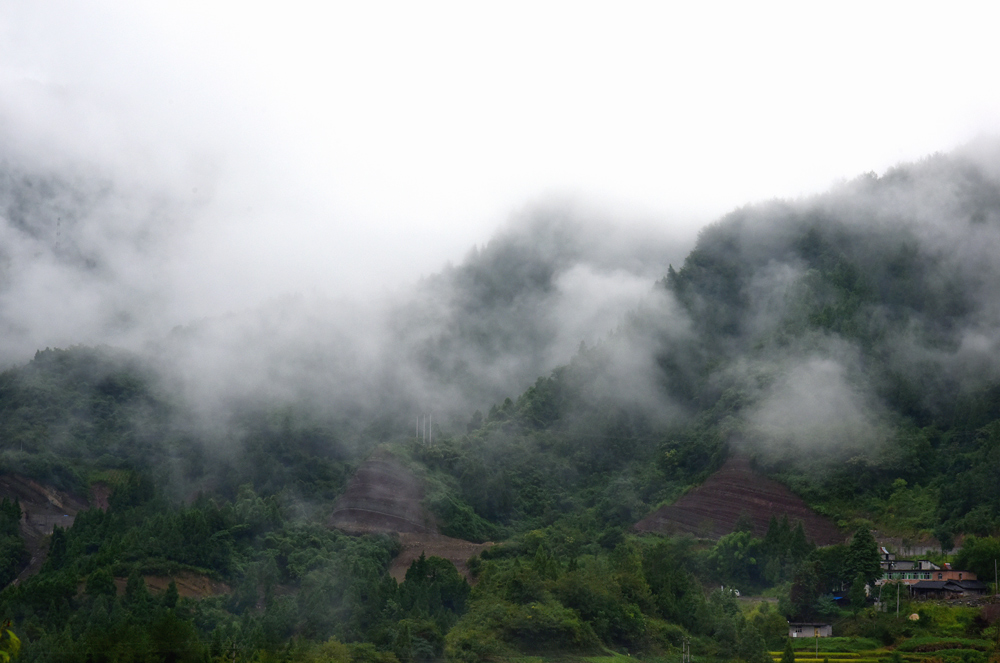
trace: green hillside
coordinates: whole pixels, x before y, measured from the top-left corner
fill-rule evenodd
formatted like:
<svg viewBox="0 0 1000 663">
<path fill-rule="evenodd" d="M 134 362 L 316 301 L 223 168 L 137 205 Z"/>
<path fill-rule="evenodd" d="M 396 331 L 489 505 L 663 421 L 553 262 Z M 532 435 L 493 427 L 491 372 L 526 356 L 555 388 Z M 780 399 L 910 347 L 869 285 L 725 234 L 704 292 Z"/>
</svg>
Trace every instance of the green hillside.
<svg viewBox="0 0 1000 663">
<path fill-rule="evenodd" d="M 30 362 L 0 372 L 0 471 L 88 500 L 97 488 L 109 492 L 108 509 L 86 509 L 31 551 L 18 529 L 21 506 L 9 500 L 0 509 L 0 613 L 22 640 L 21 661 L 468 661 L 542 658 L 678 660 L 686 645 L 698 660 L 776 661 L 786 644 L 787 620 L 834 622 L 838 650 L 822 644 L 818 660 L 990 660 L 1000 621 L 995 610 L 902 601 L 901 614 L 875 611 L 863 589 L 880 575 L 873 531 L 904 538 L 935 537 L 953 564 L 988 580 L 1000 547 L 1000 367 L 996 335 L 1000 314 L 1000 178 L 980 158 L 954 153 L 860 178 L 815 198 L 747 206 L 706 227 L 682 265 L 664 265 L 641 305 L 598 343 L 582 344 L 571 360 L 481 412 L 468 406 L 547 358 L 554 333 L 552 283 L 577 259 L 619 264 L 575 242 L 566 221 L 504 236 L 421 286 L 421 305 L 397 310 L 393 358 L 410 357 L 414 385 L 448 385 L 462 396 L 434 428 L 434 441 L 414 435 L 423 404 L 393 372 L 376 400 L 371 382 L 339 380 L 343 392 L 298 402 L 283 389 L 215 404 L 209 419 L 183 392 L 163 362 L 175 344 L 198 336 L 183 329 L 149 356 L 102 347 L 41 348 Z M 734 453 L 781 482 L 839 525 L 846 543 L 817 549 L 796 523 L 775 518 L 762 538 L 743 522 L 720 540 L 632 533 L 632 524 L 698 485 Z M 390 534 L 346 535 L 325 524 L 355 469 L 376 450 L 396 457 L 425 483 L 425 504 L 447 537 L 498 544 L 470 561 L 472 587 L 447 560 L 420 557 L 399 584 L 387 572 L 402 543 Z M 442 321 L 426 303 L 437 297 L 450 303 Z M 34 556 L 45 555 L 44 564 L 16 580 Z"/>
</svg>

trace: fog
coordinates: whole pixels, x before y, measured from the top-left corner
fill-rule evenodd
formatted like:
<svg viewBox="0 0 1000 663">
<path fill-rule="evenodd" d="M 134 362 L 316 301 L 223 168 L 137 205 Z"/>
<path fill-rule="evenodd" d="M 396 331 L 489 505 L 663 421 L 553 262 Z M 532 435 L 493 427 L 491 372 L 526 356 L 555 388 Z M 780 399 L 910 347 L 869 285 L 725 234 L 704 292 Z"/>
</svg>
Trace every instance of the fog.
<svg viewBox="0 0 1000 663">
<path fill-rule="evenodd" d="M 891 433 L 891 418 L 869 385 L 856 350 L 844 342 L 828 342 L 826 348 L 814 354 L 789 353 L 786 359 L 768 367 L 756 365 L 759 392 L 757 401 L 746 413 L 747 426 L 745 433 L 755 452 L 763 452 L 765 458 L 780 458 L 788 462 L 816 465 L 856 457 L 874 459 Z"/>
<path fill-rule="evenodd" d="M 459 4 L 294 7 L 281 11 L 242 5 L 56 3 L 0 7 L 0 363 L 23 364 L 38 348 L 107 344 L 137 352 L 160 365 L 168 382 L 206 420 L 238 402 L 297 403 L 354 414 L 437 412 L 443 423 L 521 392 L 537 378 L 572 360 L 582 344 L 603 344 L 617 369 L 601 375 L 593 388 L 641 402 L 646 411 L 679 415 L 684 408 L 665 396 L 651 360 L 671 343 L 691 350 L 703 333 L 670 295 L 652 285 L 685 259 L 700 227 L 747 203 L 779 197 L 787 202 L 757 205 L 748 216 L 765 217 L 783 204 L 886 225 L 903 221 L 920 253 L 955 263 L 956 280 L 977 285 L 958 332 L 917 316 L 890 349 L 900 372 L 921 376 L 932 365 L 942 388 L 971 374 L 994 375 L 996 307 L 991 216 L 962 233 L 951 230 L 968 197 L 964 191 L 902 186 L 865 198 L 863 177 L 814 200 L 812 194 L 863 171 L 891 175 L 893 166 L 1000 129 L 1000 95 L 990 81 L 989 20 L 965 8 L 941 17 L 889 5 L 866 9 L 866 18 L 778 3 L 746 9 L 723 5 L 679 10 L 646 5 L 617 10 L 561 4 L 472 8 Z M 854 369 L 858 348 L 807 344 L 790 359 L 771 346 L 760 360 L 772 379 L 754 395 L 748 427 L 785 440 L 812 439 L 790 394 L 815 381 L 826 386 L 816 421 L 829 422 L 852 411 L 866 431 L 882 431 L 866 373 Z M 771 255 L 749 283 L 737 349 L 768 336 L 810 290 L 810 274 L 800 262 Z M 750 222 L 743 251 L 768 253 L 786 225 Z M 678 359 L 692 375 L 700 370 L 697 347 Z M 992 157 L 979 159 L 983 173 L 995 173 Z M 729 366 L 712 381 L 743 373 Z"/>
<path fill-rule="evenodd" d="M 728 359 L 710 371 L 714 391 L 740 404 L 731 441 L 772 461 L 814 464 L 857 457 L 875 463 L 901 424 L 953 420 L 956 404 L 975 396 L 997 380 L 1000 275 L 994 258 L 999 249 L 1000 142 L 982 139 L 949 153 L 930 156 L 917 162 L 859 176 L 821 195 L 745 206 L 702 231 L 695 255 L 701 282 L 685 295 L 698 333 Z"/>
<path fill-rule="evenodd" d="M 412 281 L 460 259 L 471 245 L 485 243 L 514 210 L 556 194 L 614 210 L 616 216 L 683 228 L 684 235 L 745 202 L 824 191 L 833 181 L 955 146 L 997 126 L 1000 93 L 988 86 L 991 36 L 981 7 L 922 13 L 892 2 L 856 15 L 778 2 L 746 8 L 724 4 L 682 9 L 641 4 L 628 8 L 510 3 L 499 9 L 467 7 L 460 3 L 293 6 L 283 10 L 232 3 L 145 3 L 141 6 L 99 3 L 3 7 L 0 16 L 0 112 L 5 150 L 18 149 L 37 163 L 81 165 L 115 181 L 167 193 L 178 203 L 200 202 L 198 211 L 186 210 L 187 233 L 167 235 L 184 246 L 171 256 L 169 275 L 179 303 L 169 315 L 175 323 L 314 287 L 334 295 Z M 878 63 L 894 62 L 889 78 Z"/>
<path fill-rule="evenodd" d="M 662 309 L 665 293 L 653 290 L 663 260 L 681 261 L 688 246 L 652 232 L 639 233 L 561 204 L 535 207 L 514 217 L 488 244 L 472 249 L 462 261 L 415 283 L 400 286 L 375 298 L 330 297 L 316 292 L 279 297 L 252 308 L 194 322 L 144 346 L 209 425 L 215 416 L 246 404 L 269 407 L 287 404 L 337 417 L 356 418 L 358 427 L 379 417 L 393 420 L 397 429 L 405 429 L 412 414 L 432 414 L 446 430 L 462 429 L 472 412 L 520 394 L 537 379 L 574 358 L 582 345 L 604 343 L 638 309 Z M 608 374 L 628 375 L 633 396 L 639 396 L 638 381 L 644 385 L 643 399 L 652 407 L 657 398 L 651 379 L 637 377 L 655 372 L 653 356 L 659 344 L 631 340 L 615 352 L 632 360 L 612 367 Z M 684 320 L 683 312 L 671 311 L 660 318 Z M 607 388 L 625 398 L 621 380 Z"/>
</svg>

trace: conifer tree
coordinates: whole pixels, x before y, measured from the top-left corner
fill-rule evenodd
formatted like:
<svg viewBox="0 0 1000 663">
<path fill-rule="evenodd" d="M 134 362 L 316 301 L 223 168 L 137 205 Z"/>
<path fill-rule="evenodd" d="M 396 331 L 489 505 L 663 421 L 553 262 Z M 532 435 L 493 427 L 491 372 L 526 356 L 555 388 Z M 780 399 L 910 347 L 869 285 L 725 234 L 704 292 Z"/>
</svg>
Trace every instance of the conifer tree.
<svg viewBox="0 0 1000 663">
<path fill-rule="evenodd" d="M 868 585 L 873 586 L 881 574 L 880 557 L 877 544 L 869 529 L 865 527 L 859 527 L 856 531 L 849 546 L 845 565 L 846 577 L 855 578 L 859 573 Z"/>
<path fill-rule="evenodd" d="M 179 599 L 179 593 L 175 581 L 171 580 L 162 598 L 162 602 L 165 607 L 171 609 L 176 607 Z"/>
<path fill-rule="evenodd" d="M 793 647 L 791 638 L 787 638 L 785 647 L 781 659 L 781 663 L 795 663 L 795 655 Z"/>
</svg>

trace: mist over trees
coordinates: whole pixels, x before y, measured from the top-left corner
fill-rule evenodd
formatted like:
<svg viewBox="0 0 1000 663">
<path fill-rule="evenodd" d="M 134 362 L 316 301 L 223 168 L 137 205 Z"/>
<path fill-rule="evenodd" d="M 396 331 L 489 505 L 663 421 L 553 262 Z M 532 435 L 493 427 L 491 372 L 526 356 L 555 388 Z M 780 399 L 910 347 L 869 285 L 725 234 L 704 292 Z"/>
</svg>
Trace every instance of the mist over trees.
<svg viewBox="0 0 1000 663">
<path fill-rule="evenodd" d="M 179 199 L 173 194 L 113 178 L 91 164 L 38 162 L 7 151 L 0 164 L 0 325 L 4 339 L 0 360 L 5 365 L 23 362 L 37 350 L 50 346 L 64 347 L 80 343 L 104 343 L 137 348 L 149 330 L 164 323 L 170 297 L 163 287 L 168 269 L 165 262 L 197 201 Z"/>
<path fill-rule="evenodd" d="M 401 661 L 482 660 L 520 653 L 616 650 L 673 654 L 692 637 L 701 655 L 757 662 L 783 646 L 787 619 L 839 619 L 857 634 L 890 643 L 934 627 L 858 618 L 870 600 L 864 590 L 879 574 L 871 529 L 899 537 L 935 536 L 945 549 L 967 536 L 958 560 L 984 570 L 1000 529 L 1000 376 L 996 353 L 1000 323 L 1000 146 L 987 143 L 860 177 L 812 198 L 747 205 L 706 227 L 687 256 L 662 234 L 634 233 L 569 207 L 539 207 L 523 214 L 456 265 L 371 300 L 295 294 L 162 330 L 136 307 L 94 310 L 50 328 L 31 316 L 28 296 L 65 282 L 97 304 L 117 302 L 125 264 L 147 251 L 137 228 L 116 239 L 92 239 L 106 214 L 118 220 L 115 188 L 7 171 L 3 184 L 4 277 L 0 297 L 22 303 L 0 313 L 13 338 L 0 379 L 0 469 L 82 496 L 98 484 L 109 490 L 108 508 L 81 511 L 71 529 L 54 529 L 40 571 L 0 593 L 0 612 L 22 626 L 28 661 L 59 651 L 78 661 L 117 641 L 125 658 L 166 650 L 229 660 L 265 650 L 277 660 Z M 736 453 L 787 485 L 840 527 L 852 542 L 817 549 L 799 524 L 774 519 L 763 537 L 744 522 L 717 541 L 631 534 L 630 525 L 688 491 Z M 398 583 L 386 574 L 401 544 L 387 535 L 350 536 L 327 527 L 328 514 L 353 473 L 375 451 L 392 454 L 425 488 L 424 504 L 444 536 L 496 544 L 468 562 L 474 588 L 445 559 L 420 557 Z M 146 580 L 182 572 L 212 578 L 227 590 L 200 600 L 146 590 Z M 25 547 L 16 530 L 20 505 L 3 502 L 2 569 L 11 578 L 26 568 Z M 734 589 L 780 595 L 779 605 L 741 611 Z M 77 324 L 81 342 L 36 349 L 20 360 L 29 340 L 69 334 Z M 128 317 L 127 334 L 100 330 Z"/>
<path fill-rule="evenodd" d="M 995 146 L 988 143 L 892 169 L 880 177 L 870 173 L 806 200 L 769 202 L 738 209 L 703 230 L 693 251 L 676 267 L 662 257 L 676 251 L 654 234 L 631 235 L 600 219 L 561 206 L 528 211 L 458 264 L 378 301 L 335 300 L 317 295 L 292 295 L 261 306 L 191 323 L 167 333 L 151 334 L 139 308 L 97 315 L 105 327 L 128 317 L 147 339 L 131 350 L 167 414 L 142 426 L 224 455 L 255 410 L 289 410 L 319 426 L 334 426 L 337 453 L 360 454 L 370 442 L 405 437 L 416 417 L 433 413 L 443 435 L 462 433 L 472 413 L 516 396 L 543 376 L 531 393 L 559 393 L 559 407 L 531 402 L 533 420 L 552 423 L 605 402 L 683 440 L 700 425 L 719 448 L 735 445 L 774 465 L 792 460 L 800 466 L 848 459 L 866 472 L 891 464 L 897 477 L 922 486 L 941 464 L 932 459 L 945 431 L 964 431 L 949 443 L 977 454 L 988 424 L 998 417 L 991 395 L 996 382 L 997 270 L 994 259 L 1000 215 Z M 38 276 L 43 281 L 71 279 L 88 294 L 89 277 L 120 302 L 118 265 L 130 251 L 139 256 L 153 214 L 148 204 L 125 240 L 100 245 L 93 229 L 122 211 L 115 186 L 78 177 L 43 176 L 8 167 L 4 182 L 6 233 L 17 240 L 7 245 L 6 298 L 32 300 L 29 245 L 37 245 L 35 258 L 56 276 Z M 13 337 L 46 334 L 5 307 Z M 62 317 L 91 340 L 92 324 L 73 320 L 72 310 Z M 974 500 L 949 487 L 950 500 L 971 511 Z M 715 457 L 700 440 L 698 457 Z M 984 464 L 977 462 L 960 471 L 976 474 Z"/>
</svg>

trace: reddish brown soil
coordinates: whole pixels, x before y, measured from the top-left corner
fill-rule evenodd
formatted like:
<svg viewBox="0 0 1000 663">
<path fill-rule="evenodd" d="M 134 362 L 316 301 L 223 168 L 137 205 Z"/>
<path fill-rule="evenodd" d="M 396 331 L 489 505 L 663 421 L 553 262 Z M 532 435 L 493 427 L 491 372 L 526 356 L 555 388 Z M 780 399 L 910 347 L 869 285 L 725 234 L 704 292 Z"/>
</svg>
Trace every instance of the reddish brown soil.
<svg viewBox="0 0 1000 663">
<path fill-rule="evenodd" d="M 107 511 L 109 507 L 109 500 L 113 489 L 107 484 L 103 482 L 96 482 L 91 485 L 90 496 L 90 503 L 96 508 Z"/>
<path fill-rule="evenodd" d="M 369 459 L 362 464 L 351 479 L 343 496 L 335 503 L 330 525 L 352 534 L 377 533 L 398 534 L 403 548 L 391 565 L 390 574 L 398 581 L 402 581 L 410 564 L 423 553 L 428 557 L 437 556 L 451 561 L 466 578 L 471 580 L 467 563 L 467 559 L 494 544 L 488 543 L 478 544 L 441 535 L 433 517 L 422 505 L 424 490 L 421 481 L 389 454 L 380 454 Z"/>
<path fill-rule="evenodd" d="M 754 536 L 764 536 L 772 516 L 779 518 L 786 514 L 791 524 L 801 520 L 807 537 L 818 545 L 829 545 L 843 542 L 845 538 L 831 520 L 814 512 L 797 496 L 781 484 L 753 471 L 746 458 L 730 458 L 722 468 L 708 478 L 703 484 L 679 498 L 674 504 L 662 507 L 636 524 L 633 529 L 642 532 L 669 533 L 688 533 L 703 537 L 716 539 L 733 531 L 735 524 L 742 514 L 746 513 L 752 521 Z"/>
<path fill-rule="evenodd" d="M 329 524 L 348 533 L 357 534 L 376 532 L 389 533 L 393 532 L 436 533 L 437 528 L 433 518 L 422 506 L 424 491 L 421 482 L 395 459 L 388 455 L 382 455 L 367 460 L 360 466 L 351 479 L 344 494 L 336 501 Z"/>
<path fill-rule="evenodd" d="M 405 574 L 411 563 L 423 554 L 427 557 L 435 556 L 451 561 L 465 578 L 473 583 L 467 562 L 473 556 L 495 544 L 489 542 L 478 544 L 433 533 L 400 533 L 400 540 L 403 549 L 394 560 L 390 569 L 390 575 L 400 583 L 404 580 Z"/>
<path fill-rule="evenodd" d="M 12 583 L 17 584 L 39 571 L 48 553 L 48 537 L 56 525 L 67 529 L 72 525 L 78 512 L 89 507 L 86 500 L 41 484 L 20 475 L 10 474 L 0 476 L 0 498 L 18 499 L 22 510 L 21 530 L 30 556 L 29 564 Z"/>
<path fill-rule="evenodd" d="M 196 599 L 230 593 L 232 589 L 224 583 L 210 579 L 206 576 L 188 572 L 183 572 L 172 576 L 156 576 L 148 575 L 144 577 L 147 588 L 151 593 L 161 593 L 165 591 L 172 579 L 176 584 L 179 596 Z M 123 595 L 127 584 L 127 578 L 115 578 L 115 583 L 119 595 Z"/>
</svg>

